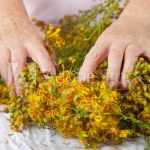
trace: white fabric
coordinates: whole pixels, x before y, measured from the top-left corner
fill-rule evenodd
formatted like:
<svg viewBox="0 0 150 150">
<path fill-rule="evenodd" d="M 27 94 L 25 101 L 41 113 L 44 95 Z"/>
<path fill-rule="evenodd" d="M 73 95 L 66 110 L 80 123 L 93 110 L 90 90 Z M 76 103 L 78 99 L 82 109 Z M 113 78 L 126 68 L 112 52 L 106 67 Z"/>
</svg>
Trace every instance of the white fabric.
<svg viewBox="0 0 150 150">
<path fill-rule="evenodd" d="M 67 15 L 71 15 L 75 14 L 80 10 L 84 10 L 89 8 L 94 4 L 93 0 L 24 0 L 24 3 L 28 13 L 30 17 L 34 17 L 40 20 L 42 20 L 48 22 L 55 23 L 64 16 Z"/>
<path fill-rule="evenodd" d="M 57 133 L 53 130 L 44 129 L 40 129 L 36 127 L 28 127 L 21 133 L 17 133 L 10 130 L 9 129 L 9 123 L 7 119 L 9 118 L 9 115 L 8 114 L 0 113 L 0 150 L 84 150 L 84 148 L 82 144 L 76 139 L 65 139 L 63 138 Z M 140 139 L 133 140 L 129 140 L 123 144 L 122 145 L 112 146 L 108 145 L 104 145 L 100 148 L 97 150 L 144 150 L 144 147 L 146 147 L 146 144 L 143 138 L 138 138 Z M 0 107 L 0 111 L 1 109 L 3 107 Z"/>
</svg>

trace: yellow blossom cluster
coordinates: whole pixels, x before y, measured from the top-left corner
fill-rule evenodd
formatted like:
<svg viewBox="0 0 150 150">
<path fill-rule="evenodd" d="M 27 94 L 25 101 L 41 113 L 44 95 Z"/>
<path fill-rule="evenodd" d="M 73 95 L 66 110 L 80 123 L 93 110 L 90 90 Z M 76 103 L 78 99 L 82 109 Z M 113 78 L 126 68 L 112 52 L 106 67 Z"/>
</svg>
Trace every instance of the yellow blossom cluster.
<svg viewBox="0 0 150 150">
<path fill-rule="evenodd" d="M 56 28 L 51 25 L 47 25 L 41 22 L 36 23 L 45 34 L 45 46 L 50 54 L 55 50 L 57 57 L 57 76 L 51 76 L 40 72 L 38 66 L 31 61 L 20 75 L 21 85 L 23 88 L 21 95 L 17 97 L 10 93 L 11 89 L 9 89 L 5 86 L 3 81 L 0 80 L 0 104 L 5 104 L 4 112 L 10 112 L 10 127 L 12 130 L 19 131 L 23 130 L 23 128 L 31 123 L 41 127 L 46 127 L 56 129 L 63 137 L 71 137 L 78 138 L 84 145 L 92 145 L 94 149 L 98 143 L 103 142 L 105 143 L 111 141 L 115 143 L 121 142 L 128 137 L 150 136 L 150 66 L 149 61 L 140 57 L 134 71 L 127 74 L 127 80 L 129 81 L 128 90 L 118 89 L 107 89 L 106 78 L 107 61 L 102 63 L 93 74 L 88 82 L 79 83 L 77 77 L 77 73 L 88 51 L 93 45 L 100 34 L 111 24 L 111 20 L 118 16 L 120 12 L 119 4 L 121 0 L 107 0 L 104 4 L 96 6 L 89 10 L 83 12 L 78 16 L 65 17 L 61 22 L 60 27 Z M 103 15 L 100 22 L 96 22 L 96 16 L 101 13 Z"/>
<path fill-rule="evenodd" d="M 121 112 L 121 108 L 118 104 L 121 97 L 120 93 L 114 90 L 108 89 L 105 83 L 105 78 L 101 81 L 97 81 L 92 78 L 90 82 L 86 83 L 79 83 L 77 79 L 71 71 L 65 71 L 57 76 L 53 77 L 49 77 L 46 82 L 39 83 L 38 89 L 29 91 L 27 96 L 27 100 L 24 96 L 24 99 L 19 98 L 15 103 L 14 100 L 10 101 L 11 104 L 10 107 L 12 113 L 11 128 L 18 131 L 24 129 L 22 128 L 31 122 L 36 123 L 40 127 L 47 126 L 56 129 L 59 133 L 65 137 L 75 137 L 79 139 L 83 143 L 86 145 L 93 143 L 106 142 L 111 139 L 113 142 L 117 142 L 131 134 L 129 130 L 120 129 L 118 125 L 119 123 L 118 116 Z M 19 110 L 15 108 L 17 104 Z M 31 81 L 30 85 L 33 83 Z M 26 92 L 26 90 L 23 91 Z"/>
<path fill-rule="evenodd" d="M 65 45 L 65 41 L 64 40 L 61 36 L 60 33 L 61 33 L 61 29 L 60 28 L 56 28 L 56 30 L 53 25 L 49 24 L 48 27 L 48 29 L 45 33 L 46 39 L 48 40 L 49 44 L 51 44 L 55 49 L 55 47 L 60 48 Z"/>
</svg>

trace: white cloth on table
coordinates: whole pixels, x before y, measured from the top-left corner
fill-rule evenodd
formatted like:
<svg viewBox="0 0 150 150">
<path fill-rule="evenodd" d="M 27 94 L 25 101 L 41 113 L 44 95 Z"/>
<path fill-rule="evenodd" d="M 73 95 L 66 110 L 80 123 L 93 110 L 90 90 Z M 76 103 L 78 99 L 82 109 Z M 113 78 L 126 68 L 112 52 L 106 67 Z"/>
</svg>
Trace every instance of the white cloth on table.
<svg viewBox="0 0 150 150">
<path fill-rule="evenodd" d="M 82 144 L 76 139 L 65 139 L 55 131 L 54 130 L 44 129 L 40 129 L 37 127 L 28 127 L 25 129 L 24 129 L 22 133 L 18 133 L 10 130 L 9 127 L 9 121 L 6 119 L 10 118 L 8 114 L 0 113 L 0 150 L 84 150 L 84 148 Z M 114 146 L 106 145 L 100 146 L 102 147 L 97 150 L 144 150 L 146 143 L 143 138 L 138 138 L 140 139 L 131 139 L 127 141 L 121 145 Z M 0 107 L 0 111 L 2 108 L 3 107 Z"/>
</svg>

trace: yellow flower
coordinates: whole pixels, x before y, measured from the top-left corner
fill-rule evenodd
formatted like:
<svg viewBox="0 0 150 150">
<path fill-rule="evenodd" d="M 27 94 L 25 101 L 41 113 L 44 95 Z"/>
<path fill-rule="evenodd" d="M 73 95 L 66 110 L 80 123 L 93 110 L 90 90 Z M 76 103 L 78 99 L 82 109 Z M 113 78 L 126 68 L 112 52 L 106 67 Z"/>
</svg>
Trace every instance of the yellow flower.
<svg viewBox="0 0 150 150">
<path fill-rule="evenodd" d="M 119 137 L 123 138 L 127 138 L 128 134 L 128 130 L 121 130 Z"/>
</svg>

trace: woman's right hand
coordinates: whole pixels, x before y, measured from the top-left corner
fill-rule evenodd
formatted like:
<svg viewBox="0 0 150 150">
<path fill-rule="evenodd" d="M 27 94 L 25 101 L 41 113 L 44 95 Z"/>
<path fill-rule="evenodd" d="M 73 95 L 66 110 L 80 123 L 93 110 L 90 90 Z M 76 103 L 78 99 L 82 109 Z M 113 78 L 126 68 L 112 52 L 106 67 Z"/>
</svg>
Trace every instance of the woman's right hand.
<svg viewBox="0 0 150 150">
<path fill-rule="evenodd" d="M 126 79 L 126 74 L 133 71 L 138 60 L 138 57 L 141 56 L 147 57 L 150 61 L 150 29 L 149 31 L 150 24 L 150 20 L 149 16 L 150 12 L 150 0 L 145 1 L 137 0 L 131 0 L 128 5 L 122 13 L 117 21 L 115 22 L 103 32 L 87 55 L 81 68 L 79 74 L 79 80 L 82 81 L 88 80 L 90 76 L 90 74 L 94 72 L 98 66 L 103 60 L 107 58 L 108 59 L 107 80 L 108 83 L 110 88 L 116 87 L 117 85 L 121 83 L 122 87 L 126 89 L 127 87 L 128 89 L 128 82 Z"/>
</svg>

